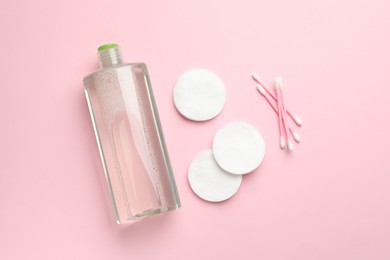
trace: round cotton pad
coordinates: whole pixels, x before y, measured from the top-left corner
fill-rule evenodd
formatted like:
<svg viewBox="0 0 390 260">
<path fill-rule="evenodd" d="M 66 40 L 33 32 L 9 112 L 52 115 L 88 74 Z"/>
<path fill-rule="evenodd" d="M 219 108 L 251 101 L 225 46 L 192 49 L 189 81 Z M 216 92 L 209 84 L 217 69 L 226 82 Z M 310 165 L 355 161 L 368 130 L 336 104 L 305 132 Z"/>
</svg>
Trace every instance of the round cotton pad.
<svg viewBox="0 0 390 260">
<path fill-rule="evenodd" d="M 265 154 L 265 144 L 262 137 L 255 127 L 245 122 L 232 122 L 222 127 L 215 136 L 213 142 L 213 152 L 215 159 L 221 168 L 232 174 L 246 174 L 257 168 L 261 163 Z"/>
<path fill-rule="evenodd" d="M 178 111 L 186 118 L 196 121 L 204 121 L 215 117 L 220 113 L 225 103 L 226 97 L 226 91 L 222 81 L 212 72 L 202 69 L 195 69 L 186 72 L 178 79 L 174 88 L 173 100 Z"/>
<path fill-rule="evenodd" d="M 214 202 L 218 202 L 226 200 L 233 196 L 237 192 L 242 180 L 242 175 L 235 175 L 228 173 L 219 167 L 215 160 L 211 150 L 207 150 L 198 155 L 192 162 L 189 168 L 188 176 L 190 185 L 192 189 L 198 196 L 207 201 Z"/>
</svg>

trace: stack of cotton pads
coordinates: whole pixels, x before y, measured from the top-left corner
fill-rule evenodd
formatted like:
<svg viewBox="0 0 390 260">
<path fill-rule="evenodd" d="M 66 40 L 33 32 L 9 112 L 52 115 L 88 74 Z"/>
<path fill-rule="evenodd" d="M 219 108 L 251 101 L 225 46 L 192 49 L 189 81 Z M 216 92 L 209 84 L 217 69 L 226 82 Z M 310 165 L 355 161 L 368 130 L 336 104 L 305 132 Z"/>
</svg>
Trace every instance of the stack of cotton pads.
<svg viewBox="0 0 390 260">
<path fill-rule="evenodd" d="M 218 130 L 213 140 L 212 149 L 200 153 L 192 162 L 189 168 L 188 175 L 190 185 L 193 191 L 200 197 L 205 200 L 213 202 L 219 202 L 231 198 L 238 190 L 242 181 L 242 176 L 255 170 L 262 163 L 265 153 L 265 144 L 262 137 L 255 127 L 247 123 L 236 121 L 227 124 Z M 196 121 L 203 121 L 208 120 L 216 116 L 221 112 L 226 100 L 226 93 L 225 88 L 221 80 L 214 74 L 208 71 L 200 69 L 188 71 L 179 78 L 174 89 L 174 102 L 177 109 L 180 113 L 187 118 Z"/>
</svg>

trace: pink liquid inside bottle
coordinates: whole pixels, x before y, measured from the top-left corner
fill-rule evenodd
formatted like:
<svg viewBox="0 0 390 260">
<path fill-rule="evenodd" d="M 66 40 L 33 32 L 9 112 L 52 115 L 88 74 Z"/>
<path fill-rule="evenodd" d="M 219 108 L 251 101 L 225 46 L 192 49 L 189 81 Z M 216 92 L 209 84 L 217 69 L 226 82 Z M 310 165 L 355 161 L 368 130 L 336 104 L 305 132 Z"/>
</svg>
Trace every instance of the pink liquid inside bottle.
<svg viewBox="0 0 390 260">
<path fill-rule="evenodd" d="M 116 43 L 99 47 L 99 53 L 101 69 L 94 73 L 84 78 L 85 91 L 109 190 L 115 213 L 116 219 L 118 223 L 134 222 L 145 217 L 163 213 L 180 208 L 180 203 L 175 182 L 164 140 L 160 122 L 146 66 L 142 63 L 133 63 L 129 64 L 123 63 L 119 47 Z"/>
</svg>

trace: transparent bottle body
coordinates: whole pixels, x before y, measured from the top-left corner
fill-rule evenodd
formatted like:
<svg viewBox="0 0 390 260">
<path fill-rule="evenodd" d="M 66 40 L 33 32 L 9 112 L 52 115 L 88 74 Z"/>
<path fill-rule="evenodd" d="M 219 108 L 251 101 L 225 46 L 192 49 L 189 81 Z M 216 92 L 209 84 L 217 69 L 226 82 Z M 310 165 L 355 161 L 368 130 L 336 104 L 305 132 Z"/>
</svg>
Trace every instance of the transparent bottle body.
<svg viewBox="0 0 390 260">
<path fill-rule="evenodd" d="M 168 155 L 154 98 L 147 71 L 146 65 L 141 63 L 122 64 L 106 67 L 84 78 L 85 91 L 104 169 L 107 183 L 114 209 L 117 223 L 133 222 L 149 216 L 163 213 L 180 208 L 180 203 Z"/>
</svg>

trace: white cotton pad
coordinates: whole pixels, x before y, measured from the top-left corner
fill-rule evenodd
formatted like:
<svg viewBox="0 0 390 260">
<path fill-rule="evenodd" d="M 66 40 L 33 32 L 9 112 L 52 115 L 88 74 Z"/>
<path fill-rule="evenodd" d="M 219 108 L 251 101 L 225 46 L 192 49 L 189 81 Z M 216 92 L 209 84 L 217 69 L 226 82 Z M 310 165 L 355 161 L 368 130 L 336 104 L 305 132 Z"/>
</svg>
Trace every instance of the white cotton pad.
<svg viewBox="0 0 390 260">
<path fill-rule="evenodd" d="M 215 159 L 221 168 L 232 174 L 246 174 L 256 169 L 262 163 L 265 153 L 265 143 L 262 137 L 255 127 L 245 122 L 232 122 L 220 128 L 215 136 L 213 142 L 213 152 Z"/>
<path fill-rule="evenodd" d="M 226 91 L 223 82 L 212 72 L 202 69 L 195 69 L 186 72 L 178 79 L 174 88 L 173 99 L 177 110 L 186 118 L 196 121 L 204 121 L 213 118 L 219 114 L 223 108 L 226 98 Z"/>
<path fill-rule="evenodd" d="M 218 166 L 211 150 L 207 150 L 198 155 L 192 162 L 189 168 L 188 176 L 190 185 L 193 191 L 201 198 L 207 201 L 214 202 L 218 202 L 226 200 L 233 196 L 237 192 L 242 180 L 242 175 L 235 175 L 228 173 Z"/>
</svg>

